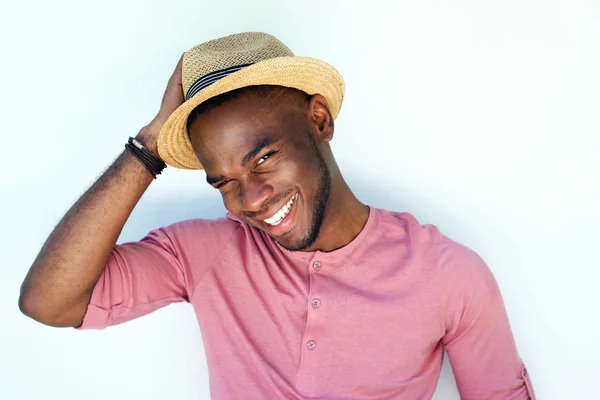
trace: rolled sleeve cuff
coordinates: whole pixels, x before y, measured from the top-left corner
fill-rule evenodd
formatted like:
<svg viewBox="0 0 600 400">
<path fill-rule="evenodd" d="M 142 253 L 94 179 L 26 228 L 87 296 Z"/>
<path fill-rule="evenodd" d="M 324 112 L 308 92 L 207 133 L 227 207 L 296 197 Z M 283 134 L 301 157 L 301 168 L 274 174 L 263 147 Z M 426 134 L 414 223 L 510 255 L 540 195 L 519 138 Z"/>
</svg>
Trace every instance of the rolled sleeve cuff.
<svg viewBox="0 0 600 400">
<path fill-rule="evenodd" d="M 530 400 L 536 400 L 536 398 L 535 394 L 533 390 L 533 386 L 525 365 L 521 364 L 521 376 L 525 383 L 525 384 L 527 391 L 527 399 Z"/>
<path fill-rule="evenodd" d="M 75 327 L 76 330 L 96 329 L 98 330 L 106 328 L 108 325 L 109 313 L 110 312 L 106 310 L 91 304 L 89 304 L 85 315 L 83 319 L 83 323 L 79 327 Z"/>
</svg>

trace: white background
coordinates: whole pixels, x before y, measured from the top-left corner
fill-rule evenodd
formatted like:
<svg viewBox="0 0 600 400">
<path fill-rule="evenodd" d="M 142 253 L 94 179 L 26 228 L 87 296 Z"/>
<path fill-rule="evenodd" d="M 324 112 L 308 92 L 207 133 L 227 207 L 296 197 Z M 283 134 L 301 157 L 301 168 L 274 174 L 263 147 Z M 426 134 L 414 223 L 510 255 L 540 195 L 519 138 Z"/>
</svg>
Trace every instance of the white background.
<svg viewBox="0 0 600 400">
<path fill-rule="evenodd" d="M 242 31 L 266 31 L 278 37 L 298 55 L 317 57 L 335 66 L 345 78 L 347 91 L 332 145 L 340 167 L 359 199 L 371 205 L 414 214 L 420 222 L 437 225 L 443 233 L 477 251 L 493 270 L 503 293 L 518 349 L 531 375 L 539 399 L 597 399 L 600 374 L 599 323 L 600 173 L 600 4 L 597 0 L 413 1 L 366 2 L 302 1 L 106 1 L 100 2 L 23 0 L 3 3 L 0 15 L 1 208 L 0 319 L 0 399 L 209 399 L 208 379 L 200 332 L 189 304 L 172 305 L 138 320 L 102 331 L 79 331 L 46 327 L 20 315 L 17 305 L 20 284 L 47 235 L 67 209 L 120 152 L 126 140 L 155 115 L 167 80 L 182 52 L 206 40 Z M 121 240 L 136 240 L 152 228 L 186 218 L 221 216 L 224 212 L 219 194 L 205 184 L 203 173 L 168 169 L 150 188 L 124 228 Z M 451 371 L 446 362 L 435 400 L 458 399 Z"/>
</svg>

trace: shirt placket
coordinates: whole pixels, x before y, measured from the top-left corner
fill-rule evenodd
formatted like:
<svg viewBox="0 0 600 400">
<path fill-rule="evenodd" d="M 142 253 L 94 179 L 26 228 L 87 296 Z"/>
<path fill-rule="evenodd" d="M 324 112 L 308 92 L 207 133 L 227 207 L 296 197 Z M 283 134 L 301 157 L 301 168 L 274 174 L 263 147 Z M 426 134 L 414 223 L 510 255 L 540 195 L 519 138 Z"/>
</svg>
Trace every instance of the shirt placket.
<svg viewBox="0 0 600 400">
<path fill-rule="evenodd" d="M 298 367 L 296 379 L 296 388 L 303 395 L 308 397 L 317 396 L 317 380 L 319 376 L 319 354 L 320 352 L 319 343 L 323 333 L 325 320 L 323 313 L 326 312 L 326 299 L 322 290 L 321 279 L 327 268 L 327 262 L 324 258 L 322 253 L 316 252 L 308 265 L 307 312 L 307 319 L 302 337 L 300 363 Z"/>
</svg>

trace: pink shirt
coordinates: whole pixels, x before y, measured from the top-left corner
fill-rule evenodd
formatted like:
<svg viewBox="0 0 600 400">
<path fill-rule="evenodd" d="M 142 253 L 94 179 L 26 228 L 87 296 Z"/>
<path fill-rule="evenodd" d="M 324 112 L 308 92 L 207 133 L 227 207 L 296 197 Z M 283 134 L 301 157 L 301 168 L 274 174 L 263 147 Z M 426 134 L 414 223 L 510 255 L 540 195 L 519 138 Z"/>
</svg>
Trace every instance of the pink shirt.
<svg viewBox="0 0 600 400">
<path fill-rule="evenodd" d="M 448 353 L 462 399 L 535 399 L 530 379 L 518 354 L 498 286 L 486 263 L 472 250 L 446 237 L 433 225 L 422 225 L 409 213 L 395 213 L 371 207 L 368 220 L 363 230 L 351 243 L 333 252 L 289 252 L 264 233 L 247 225 L 232 214 L 217 220 L 192 219 L 154 230 L 139 242 L 117 245 L 95 288 L 81 329 L 100 329 L 142 316 L 173 302 L 188 301 L 194 306 L 202 335 L 208 364 L 211 398 L 216 399 L 408 399 L 431 399 L 436 388 L 445 349 Z"/>
</svg>

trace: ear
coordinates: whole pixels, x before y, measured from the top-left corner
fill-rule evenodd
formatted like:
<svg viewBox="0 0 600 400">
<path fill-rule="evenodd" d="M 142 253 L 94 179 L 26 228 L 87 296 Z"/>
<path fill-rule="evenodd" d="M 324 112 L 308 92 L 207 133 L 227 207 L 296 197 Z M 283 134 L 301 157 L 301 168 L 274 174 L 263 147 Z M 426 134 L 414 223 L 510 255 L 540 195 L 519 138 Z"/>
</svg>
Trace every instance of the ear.
<svg viewBox="0 0 600 400">
<path fill-rule="evenodd" d="M 308 107 L 309 113 L 309 118 L 315 125 L 318 131 L 319 138 L 324 142 L 328 142 L 332 140 L 334 132 L 334 121 L 326 100 L 321 94 L 315 94 L 310 98 Z"/>
</svg>

